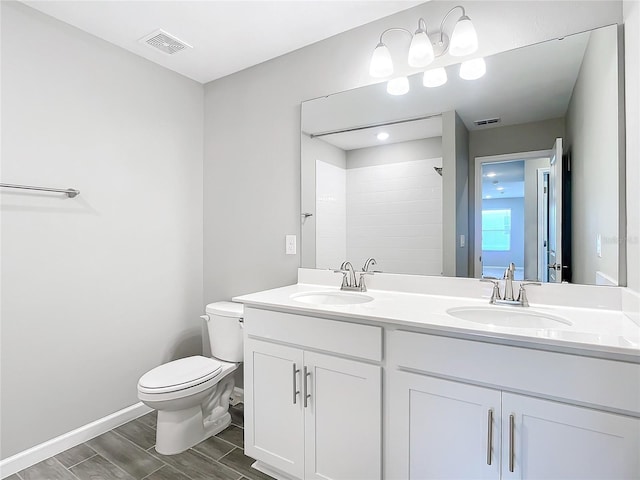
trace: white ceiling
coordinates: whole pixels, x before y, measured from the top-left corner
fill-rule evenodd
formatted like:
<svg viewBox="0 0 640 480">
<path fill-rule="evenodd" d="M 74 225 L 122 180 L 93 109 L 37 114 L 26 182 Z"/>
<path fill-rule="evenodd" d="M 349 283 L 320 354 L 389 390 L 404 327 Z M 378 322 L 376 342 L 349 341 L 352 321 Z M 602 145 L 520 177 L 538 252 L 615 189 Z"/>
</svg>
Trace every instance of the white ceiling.
<svg viewBox="0 0 640 480">
<path fill-rule="evenodd" d="M 483 165 L 482 170 L 482 193 L 483 199 L 520 198 L 524 198 L 525 160 L 512 160 L 512 161 L 489 163 Z M 496 174 L 489 178 L 488 174 Z"/>
<path fill-rule="evenodd" d="M 424 1 L 398 0 L 354 0 L 244 1 L 234 0 L 174 1 L 90 1 L 22 0 L 29 6 L 199 82 L 205 83 L 244 69 L 340 33 L 419 4 Z M 194 47 L 172 55 L 167 55 L 138 41 L 159 28 Z"/>
<path fill-rule="evenodd" d="M 390 144 L 422 139 L 442 136 L 442 117 L 439 115 L 434 117 L 388 125 L 383 125 L 326 135 L 320 137 L 322 140 L 346 151 L 385 144 Z M 390 136 L 385 140 L 377 140 L 377 134 L 385 131 Z"/>
</svg>

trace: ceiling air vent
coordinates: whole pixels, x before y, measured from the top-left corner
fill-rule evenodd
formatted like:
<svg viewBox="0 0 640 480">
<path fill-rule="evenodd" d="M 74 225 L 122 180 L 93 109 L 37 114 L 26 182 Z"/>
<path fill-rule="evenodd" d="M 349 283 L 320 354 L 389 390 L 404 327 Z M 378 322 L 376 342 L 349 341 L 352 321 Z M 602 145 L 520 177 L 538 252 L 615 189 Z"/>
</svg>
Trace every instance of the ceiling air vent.
<svg viewBox="0 0 640 480">
<path fill-rule="evenodd" d="M 139 43 L 144 43 L 161 51 L 166 54 L 171 55 L 188 48 L 193 48 L 192 46 L 178 39 L 165 31 L 158 30 L 138 40 L 141 42 Z"/>
<path fill-rule="evenodd" d="M 496 124 L 500 122 L 500 119 L 501 118 L 498 117 L 494 118 L 485 119 L 474 121 L 475 126 L 482 126 Z"/>
</svg>

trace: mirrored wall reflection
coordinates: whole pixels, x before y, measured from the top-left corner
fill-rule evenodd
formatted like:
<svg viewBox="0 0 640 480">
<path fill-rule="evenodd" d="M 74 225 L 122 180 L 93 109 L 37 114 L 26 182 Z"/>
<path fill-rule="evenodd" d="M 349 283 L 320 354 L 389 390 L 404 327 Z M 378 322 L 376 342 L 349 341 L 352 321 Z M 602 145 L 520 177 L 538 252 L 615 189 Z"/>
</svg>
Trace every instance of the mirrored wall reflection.
<svg viewBox="0 0 640 480">
<path fill-rule="evenodd" d="M 514 279 L 519 280 L 524 279 L 524 206 L 525 202 L 524 193 L 524 161 L 511 161 L 482 166 L 482 199 L 481 210 L 482 254 L 482 276 L 487 277 L 501 278 L 506 266 L 512 261 L 516 266 Z"/>
<path fill-rule="evenodd" d="M 441 164 L 441 158 L 436 158 L 365 166 L 340 168 L 319 160 L 316 164 L 316 220 L 318 226 L 316 240 L 317 268 L 334 268 L 348 258 L 356 265 L 362 265 L 368 257 L 382 258 L 377 268 L 389 271 L 428 275 L 440 275 L 442 271 L 442 215 L 441 198 L 442 184 L 440 176 L 432 168 Z"/>
<path fill-rule="evenodd" d="M 370 257 L 379 258 L 376 268 L 384 271 L 426 275 L 441 275 L 442 268 L 442 195 L 440 118 L 414 122 L 410 125 L 379 127 L 305 139 L 305 148 L 315 151 L 315 268 L 336 268 L 347 258 L 358 268 Z M 434 136 L 426 138 L 428 127 Z"/>
<path fill-rule="evenodd" d="M 486 75 L 471 83 L 451 74 L 449 83 L 433 88 L 424 87 L 419 73 L 409 78 L 410 92 L 402 96 L 388 95 L 383 82 L 302 103 L 302 212 L 306 214 L 302 227 L 302 267 L 331 269 L 348 259 L 358 269 L 365 258 L 374 256 L 385 272 L 437 275 L 501 276 L 509 263 L 516 263 L 516 278 L 586 284 L 625 285 L 623 242 L 626 221 L 619 202 L 624 174 L 620 167 L 622 138 L 619 56 L 621 49 L 617 26 L 613 25 L 486 57 Z M 420 198 L 410 198 L 411 186 L 393 188 L 377 186 L 382 178 L 390 183 L 398 164 L 433 160 L 442 168 L 439 181 L 441 214 L 439 225 L 432 208 L 436 207 L 435 184 L 423 183 Z M 315 174 L 319 160 L 344 171 L 344 189 L 339 223 L 330 217 L 337 214 L 327 204 L 333 198 Z M 524 171 L 524 180 L 489 179 L 490 167 L 477 168 L 489 159 Z M 404 137 L 403 128 L 409 129 L 414 120 L 433 121 L 440 118 L 439 132 L 422 126 L 418 136 Z M 418 151 L 406 158 L 393 149 L 404 143 L 426 142 L 436 149 Z M 350 193 L 350 176 L 357 177 L 357 171 L 370 173 L 365 187 L 379 190 Z M 370 143 L 339 144 L 336 138 L 344 132 L 367 137 Z M 372 200 L 370 211 L 358 217 L 355 213 L 359 197 Z M 350 163 L 356 152 L 376 163 Z M 342 164 L 326 159 L 328 150 L 338 151 Z M 439 263 L 433 257 L 438 251 L 434 237 L 438 230 L 441 234 Z M 379 127 L 399 129 L 378 138 Z M 427 219 L 421 224 L 414 224 L 411 215 Z M 393 210 L 405 201 L 408 211 Z M 425 182 L 438 180 L 433 171 Z M 454 73 L 459 66 L 451 65 L 444 67 Z"/>
</svg>

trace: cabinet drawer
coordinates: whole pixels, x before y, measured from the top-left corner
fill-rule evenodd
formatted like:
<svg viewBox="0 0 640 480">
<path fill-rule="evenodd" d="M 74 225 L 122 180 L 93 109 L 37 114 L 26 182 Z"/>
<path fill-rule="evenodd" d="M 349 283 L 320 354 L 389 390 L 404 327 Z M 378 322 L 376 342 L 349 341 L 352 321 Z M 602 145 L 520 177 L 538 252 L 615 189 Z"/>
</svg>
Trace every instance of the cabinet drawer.
<svg viewBox="0 0 640 480">
<path fill-rule="evenodd" d="M 640 416 L 640 365 L 616 361 L 466 340 L 402 331 L 389 332 L 388 345 L 389 365 L 407 368 L 449 378 L 456 378 L 483 385 L 519 392 L 528 392 L 546 397 L 602 407 Z"/>
<path fill-rule="evenodd" d="M 252 337 L 292 344 L 306 348 L 336 353 L 347 356 L 360 358 L 380 362 L 382 358 L 382 341 L 383 335 L 381 327 L 372 326 L 305 316 L 251 308 L 245 309 L 244 327 L 247 335 Z"/>
</svg>

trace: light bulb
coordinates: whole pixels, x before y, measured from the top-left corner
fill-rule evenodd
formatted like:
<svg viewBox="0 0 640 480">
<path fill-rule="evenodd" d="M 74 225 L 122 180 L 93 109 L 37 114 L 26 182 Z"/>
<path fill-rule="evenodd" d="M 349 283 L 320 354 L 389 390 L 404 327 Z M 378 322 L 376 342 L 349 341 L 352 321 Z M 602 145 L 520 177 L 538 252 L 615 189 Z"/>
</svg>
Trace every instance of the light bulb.
<svg viewBox="0 0 640 480">
<path fill-rule="evenodd" d="M 467 80 L 475 80 L 481 78 L 486 72 L 486 66 L 484 58 L 480 57 L 475 59 L 466 61 L 461 64 L 460 69 L 460 78 Z"/>
<path fill-rule="evenodd" d="M 389 50 L 383 43 L 379 43 L 374 51 L 371 59 L 369 72 L 372 77 L 378 78 L 387 77 L 393 74 L 393 64 Z"/>
<path fill-rule="evenodd" d="M 381 132 L 377 134 L 376 138 L 380 141 L 384 141 L 388 139 L 389 138 L 389 134 L 386 132 Z"/>
<path fill-rule="evenodd" d="M 398 77 L 388 81 L 387 86 L 387 93 L 394 95 L 403 95 L 409 92 L 409 82 L 407 77 Z"/>
<path fill-rule="evenodd" d="M 447 82 L 447 75 L 445 69 L 442 67 L 431 70 L 424 71 L 423 82 L 423 86 L 431 88 L 441 86 Z"/>
<path fill-rule="evenodd" d="M 452 33 L 449 48 L 450 55 L 455 56 L 465 56 L 474 53 L 478 48 L 478 40 L 476 30 L 468 16 L 462 16 L 456 24 Z"/>
<path fill-rule="evenodd" d="M 408 62 L 409 66 L 418 68 L 425 67 L 431 63 L 434 59 L 434 53 L 431 41 L 424 30 L 419 29 L 414 33 L 410 46 L 408 56 Z"/>
</svg>

